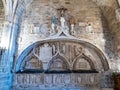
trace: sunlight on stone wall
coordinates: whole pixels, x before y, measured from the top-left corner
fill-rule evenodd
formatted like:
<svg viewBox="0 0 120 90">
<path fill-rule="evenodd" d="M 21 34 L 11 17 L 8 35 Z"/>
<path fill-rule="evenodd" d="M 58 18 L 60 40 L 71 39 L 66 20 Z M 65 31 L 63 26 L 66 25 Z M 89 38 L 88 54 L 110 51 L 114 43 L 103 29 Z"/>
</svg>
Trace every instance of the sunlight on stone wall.
<svg viewBox="0 0 120 90">
<path fill-rule="evenodd" d="M 101 50 L 105 51 L 106 37 L 104 37 L 104 29 L 106 33 L 109 30 L 105 22 L 103 26 L 104 19 L 102 19 L 102 17 L 101 13 L 99 9 L 95 4 L 88 0 L 79 0 L 81 1 L 76 0 L 72 1 L 73 0 L 67 1 L 68 0 L 63 1 L 55 0 L 48 1 L 48 0 L 41 1 L 39 0 L 35 0 L 30 4 L 28 5 L 26 10 L 24 13 L 22 20 L 21 26 L 19 32 L 20 30 L 20 33 L 18 39 L 18 55 L 28 46 L 33 43 L 42 39 L 45 37 L 49 37 L 50 36 L 49 32 L 51 29 L 51 20 L 53 16 L 57 16 L 59 19 L 59 15 L 56 9 L 61 8 L 59 7 L 63 6 L 68 9 L 66 12 L 66 17 L 68 22 L 69 20 L 69 18 L 73 17 L 75 21 L 75 30 L 76 34 L 74 36 L 81 39 L 86 40 L 94 44 L 100 48 Z M 35 29 L 34 31 L 33 33 L 33 29 Z M 89 28 L 90 30 L 90 31 L 88 30 Z"/>
<path fill-rule="evenodd" d="M 2 2 L 2 0 L 0 0 L 0 41 L 1 43 L 1 39 L 3 30 L 4 16 L 4 10 Z"/>
</svg>

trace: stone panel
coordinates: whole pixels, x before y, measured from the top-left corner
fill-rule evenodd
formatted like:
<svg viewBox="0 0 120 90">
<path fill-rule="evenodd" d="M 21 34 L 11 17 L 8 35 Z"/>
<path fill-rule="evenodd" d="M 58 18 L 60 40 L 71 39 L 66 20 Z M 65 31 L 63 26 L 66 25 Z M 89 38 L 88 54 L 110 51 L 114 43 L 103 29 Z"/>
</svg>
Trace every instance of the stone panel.
<svg viewBox="0 0 120 90">
<path fill-rule="evenodd" d="M 18 89 L 17 90 L 21 89 L 25 89 L 26 90 L 30 88 L 31 87 L 32 89 L 34 86 L 34 89 L 38 88 L 41 89 L 43 87 L 48 88 L 51 89 L 49 88 L 61 87 L 59 88 L 65 87 L 63 88 L 71 87 L 75 88 L 75 87 L 79 89 L 83 87 L 87 87 L 85 88 L 90 87 L 88 88 L 93 87 L 99 87 L 100 80 L 99 79 L 99 74 L 14 74 L 14 78 L 13 83 L 14 81 L 12 88 L 12 90 Z M 32 84 L 32 87 L 31 86 Z"/>
</svg>

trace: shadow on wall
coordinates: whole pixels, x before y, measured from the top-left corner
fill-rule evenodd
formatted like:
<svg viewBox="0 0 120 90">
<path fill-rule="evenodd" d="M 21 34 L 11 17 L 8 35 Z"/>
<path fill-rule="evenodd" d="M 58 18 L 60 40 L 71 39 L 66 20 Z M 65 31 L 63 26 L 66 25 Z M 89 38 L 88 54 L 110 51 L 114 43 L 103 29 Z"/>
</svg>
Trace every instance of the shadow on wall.
<svg viewBox="0 0 120 90">
<path fill-rule="evenodd" d="M 103 38 L 105 42 L 105 52 L 108 58 L 111 59 L 114 57 L 114 52 L 115 54 L 114 50 L 114 46 L 113 41 L 114 43 L 113 39 L 114 41 L 114 36 L 112 35 L 111 30 L 109 27 L 109 23 L 108 22 L 102 13 L 101 14 L 101 18 L 103 29 L 103 34 L 104 34 Z"/>
</svg>

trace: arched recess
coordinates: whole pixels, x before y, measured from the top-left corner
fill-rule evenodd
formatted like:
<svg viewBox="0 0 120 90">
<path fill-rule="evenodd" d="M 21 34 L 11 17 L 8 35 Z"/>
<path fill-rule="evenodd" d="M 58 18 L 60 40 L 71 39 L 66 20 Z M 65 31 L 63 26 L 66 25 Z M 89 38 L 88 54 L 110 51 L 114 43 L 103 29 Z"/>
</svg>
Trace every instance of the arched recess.
<svg viewBox="0 0 120 90">
<path fill-rule="evenodd" d="M 30 53 L 31 52 L 32 52 L 35 47 L 38 47 L 44 44 L 45 43 L 61 42 L 68 43 L 66 42 L 70 43 L 70 46 L 72 42 L 73 43 L 81 46 L 82 44 L 83 48 L 88 49 L 90 49 L 90 53 L 93 52 L 94 52 L 93 55 L 90 56 L 95 59 L 90 59 L 93 61 L 90 61 L 89 55 L 85 58 L 87 58 L 87 62 L 92 63 L 89 65 L 92 65 L 92 69 L 97 69 L 95 70 L 100 71 L 102 70 L 107 71 L 109 69 L 109 65 L 107 60 L 105 56 L 101 50 L 92 44 L 88 42 L 77 39 L 60 38 L 55 38 L 57 39 L 49 39 L 41 41 L 39 41 L 31 45 L 23 51 L 15 62 L 14 66 L 14 70 L 12 71 L 16 72 L 20 70 L 20 68 L 22 65 L 25 59 Z M 70 62 L 72 62 L 68 60 L 70 59 L 65 60 L 68 62 L 68 61 Z M 55 58 L 54 56 L 51 58 Z M 50 58 L 48 62 L 49 63 L 50 59 L 51 60 Z M 63 62 L 67 63 L 64 61 L 61 62 Z M 85 54 L 84 51 L 83 54 Z M 72 66 L 72 64 L 69 65 Z M 62 58 L 64 59 L 63 56 Z M 47 66 L 48 65 L 50 64 L 47 64 Z M 75 58 L 74 59 L 75 61 Z"/>
<path fill-rule="evenodd" d="M 82 55 L 78 57 L 74 60 L 73 64 L 72 68 L 73 66 L 73 70 L 95 70 L 95 66 L 93 62 L 90 58 L 83 54 L 84 55 Z"/>
<path fill-rule="evenodd" d="M 57 71 L 62 70 L 69 70 L 70 69 L 69 64 L 67 61 L 63 56 L 58 53 L 56 54 L 58 55 L 56 55 L 49 61 L 48 66 L 48 70 L 51 70 L 49 71 L 54 70 L 59 70 Z"/>
<path fill-rule="evenodd" d="M 33 70 L 37 69 L 35 70 L 43 70 L 43 66 L 42 61 L 37 58 L 31 54 L 29 54 L 29 55 L 25 57 L 25 58 L 22 62 L 20 67 L 20 71 L 24 71 Z"/>
</svg>

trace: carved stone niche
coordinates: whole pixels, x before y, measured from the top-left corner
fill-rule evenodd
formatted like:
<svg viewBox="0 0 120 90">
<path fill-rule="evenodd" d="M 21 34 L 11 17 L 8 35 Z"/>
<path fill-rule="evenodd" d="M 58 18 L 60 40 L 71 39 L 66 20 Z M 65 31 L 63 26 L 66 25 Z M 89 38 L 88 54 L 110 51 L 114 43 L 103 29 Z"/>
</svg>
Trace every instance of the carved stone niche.
<svg viewBox="0 0 120 90">
<path fill-rule="evenodd" d="M 64 57 L 63 57 L 59 55 L 56 55 L 58 56 L 53 57 L 49 64 L 49 66 L 48 70 L 51 70 L 49 71 L 53 70 L 57 71 L 68 70 L 69 68 L 68 64 Z"/>
<path fill-rule="evenodd" d="M 32 58 L 28 61 L 26 62 L 24 67 L 25 71 L 27 69 L 43 69 L 42 62 L 36 58 L 34 57 Z"/>
<path fill-rule="evenodd" d="M 26 57 L 22 63 L 19 71 L 17 72 L 27 72 L 25 71 L 29 72 L 27 71 L 38 70 L 43 70 L 43 64 L 41 60 L 40 60 L 31 53 L 27 56 Z"/>
<path fill-rule="evenodd" d="M 95 66 L 92 60 L 88 57 L 83 54 L 83 55 L 80 56 L 75 59 L 73 63 L 73 70 L 95 70 Z"/>
<path fill-rule="evenodd" d="M 73 67 L 75 67 L 72 69 L 77 70 L 91 70 L 91 66 L 89 62 L 84 58 L 78 58 L 80 59 L 76 60 Z"/>
</svg>

